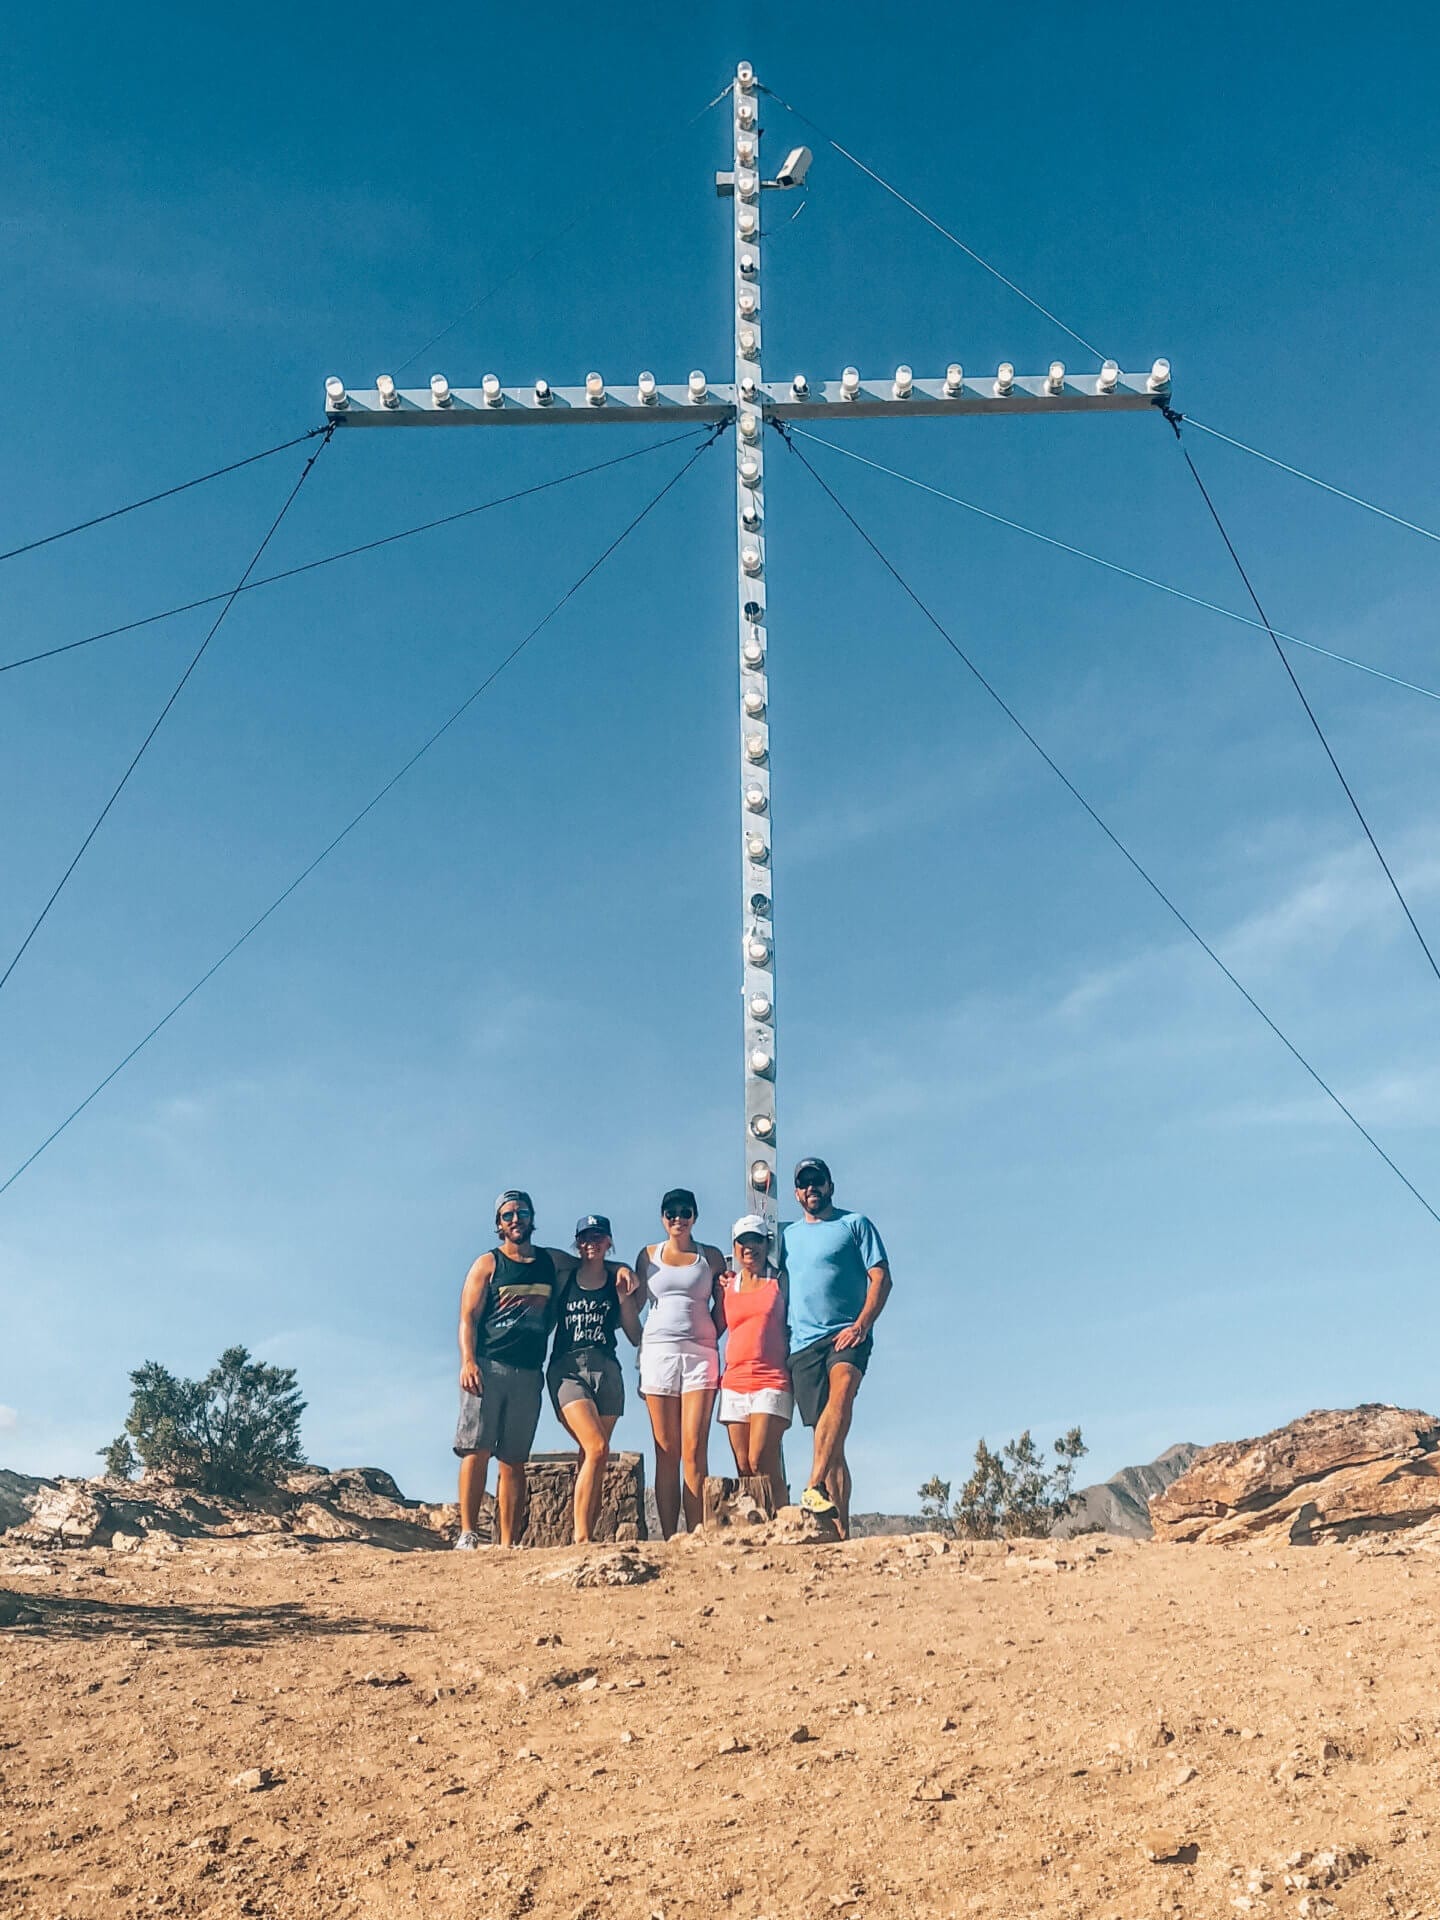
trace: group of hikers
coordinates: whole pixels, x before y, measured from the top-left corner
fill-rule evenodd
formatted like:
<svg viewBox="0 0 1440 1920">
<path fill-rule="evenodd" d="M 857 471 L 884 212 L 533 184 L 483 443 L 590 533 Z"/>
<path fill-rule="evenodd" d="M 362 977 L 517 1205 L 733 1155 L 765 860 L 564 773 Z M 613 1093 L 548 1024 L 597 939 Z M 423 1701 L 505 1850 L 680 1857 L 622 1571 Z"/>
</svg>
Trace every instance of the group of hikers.
<svg viewBox="0 0 1440 1920">
<path fill-rule="evenodd" d="M 731 1256 L 694 1237 L 699 1208 L 692 1190 L 672 1187 L 661 1199 L 662 1238 L 641 1248 L 633 1267 L 610 1258 L 613 1242 L 609 1218 L 591 1213 L 577 1221 L 572 1252 L 535 1245 L 535 1208 L 527 1192 L 509 1188 L 495 1203 L 496 1246 L 473 1261 L 462 1290 L 459 1325 L 461 1403 L 453 1449 L 459 1457 L 460 1551 L 480 1547 L 480 1515 L 490 1457 L 497 1458 L 496 1533 L 501 1546 L 515 1546 L 524 1527 L 527 1463 L 546 1387 L 555 1412 L 580 1449 L 574 1497 L 574 1539 L 589 1542 L 598 1523 L 611 1436 L 625 1405 L 625 1383 L 617 1351 L 619 1333 L 639 1350 L 639 1387 L 650 1415 L 655 1451 L 654 1491 L 662 1537 L 674 1534 L 683 1510 L 688 1531 L 702 1524 L 709 1432 L 717 1398 L 739 1475 L 768 1478 L 776 1506 L 788 1499 L 781 1463 L 782 1441 L 796 1409 L 813 1435 L 813 1455 L 801 1505 L 847 1534 L 852 1483 L 845 1452 L 855 1399 L 871 1357 L 874 1325 L 892 1288 L 888 1259 L 879 1234 L 867 1216 L 836 1205 L 831 1171 L 822 1159 L 806 1156 L 795 1167 L 794 1186 L 801 1216 L 773 1235 L 763 1215 L 749 1214 L 733 1223 Z"/>
</svg>

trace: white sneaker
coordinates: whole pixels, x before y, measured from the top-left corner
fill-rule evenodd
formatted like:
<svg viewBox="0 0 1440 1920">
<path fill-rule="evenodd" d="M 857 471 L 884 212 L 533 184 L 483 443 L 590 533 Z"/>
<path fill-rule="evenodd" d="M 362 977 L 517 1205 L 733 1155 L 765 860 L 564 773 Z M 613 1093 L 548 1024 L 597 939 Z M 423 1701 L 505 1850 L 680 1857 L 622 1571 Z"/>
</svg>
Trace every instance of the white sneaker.
<svg viewBox="0 0 1440 1920">
<path fill-rule="evenodd" d="M 453 1551 L 469 1551 L 476 1550 L 481 1547 L 482 1543 L 477 1532 L 470 1530 L 462 1530 L 455 1541 Z"/>
</svg>

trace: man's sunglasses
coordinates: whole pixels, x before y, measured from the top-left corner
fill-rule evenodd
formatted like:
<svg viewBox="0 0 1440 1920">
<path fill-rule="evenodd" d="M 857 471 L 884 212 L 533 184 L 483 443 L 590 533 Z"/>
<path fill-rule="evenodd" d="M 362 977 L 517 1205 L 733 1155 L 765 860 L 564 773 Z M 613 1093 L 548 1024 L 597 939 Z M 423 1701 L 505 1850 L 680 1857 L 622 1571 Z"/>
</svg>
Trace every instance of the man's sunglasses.
<svg viewBox="0 0 1440 1920">
<path fill-rule="evenodd" d="M 512 1208 L 501 1212 L 498 1217 L 500 1223 L 505 1224 L 517 1223 L 523 1221 L 533 1221 L 534 1216 L 533 1210 L 526 1208 Z"/>
<path fill-rule="evenodd" d="M 817 1176 L 808 1176 L 796 1181 L 796 1191 L 800 1192 L 818 1190 L 822 1190 L 831 1183 L 827 1180 Z"/>
<path fill-rule="evenodd" d="M 668 1220 L 688 1220 L 696 1217 L 695 1210 L 688 1207 L 666 1208 L 663 1217 Z"/>
</svg>

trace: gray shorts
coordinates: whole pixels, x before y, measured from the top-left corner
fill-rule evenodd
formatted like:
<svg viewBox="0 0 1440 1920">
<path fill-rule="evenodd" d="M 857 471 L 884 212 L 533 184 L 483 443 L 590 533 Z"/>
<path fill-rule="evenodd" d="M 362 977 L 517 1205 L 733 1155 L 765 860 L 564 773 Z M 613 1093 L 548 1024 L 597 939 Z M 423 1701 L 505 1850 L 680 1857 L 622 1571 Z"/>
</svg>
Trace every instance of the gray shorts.
<svg viewBox="0 0 1440 1920">
<path fill-rule="evenodd" d="M 591 1400 L 599 1417 L 619 1417 L 624 1411 L 625 1391 L 622 1371 L 616 1356 L 599 1349 L 581 1349 L 552 1359 L 545 1380 L 558 1418 L 565 1406 L 582 1399 Z"/>
<path fill-rule="evenodd" d="M 524 1464 L 529 1454 L 539 1420 L 543 1376 L 538 1370 L 516 1368 L 491 1359 L 480 1359 L 481 1393 L 476 1395 L 462 1391 L 453 1448 L 456 1455 L 491 1454 L 507 1465 Z"/>
</svg>

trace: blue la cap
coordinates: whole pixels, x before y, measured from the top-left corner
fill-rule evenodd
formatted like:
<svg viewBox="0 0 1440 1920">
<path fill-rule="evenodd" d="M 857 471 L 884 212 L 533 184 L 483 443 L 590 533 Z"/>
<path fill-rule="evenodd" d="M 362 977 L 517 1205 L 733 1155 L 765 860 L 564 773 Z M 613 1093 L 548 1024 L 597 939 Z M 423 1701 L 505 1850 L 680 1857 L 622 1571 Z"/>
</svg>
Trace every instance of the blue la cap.
<svg viewBox="0 0 1440 1920">
<path fill-rule="evenodd" d="M 612 1235 L 611 1223 L 606 1216 L 591 1214 L 580 1218 L 576 1225 L 574 1237 L 578 1240 L 582 1235 L 599 1233 L 608 1236 Z"/>
</svg>

